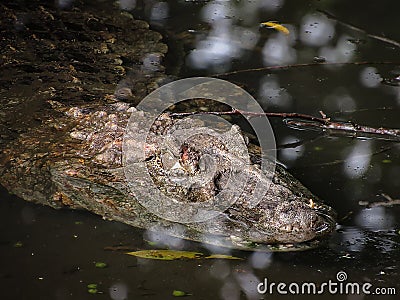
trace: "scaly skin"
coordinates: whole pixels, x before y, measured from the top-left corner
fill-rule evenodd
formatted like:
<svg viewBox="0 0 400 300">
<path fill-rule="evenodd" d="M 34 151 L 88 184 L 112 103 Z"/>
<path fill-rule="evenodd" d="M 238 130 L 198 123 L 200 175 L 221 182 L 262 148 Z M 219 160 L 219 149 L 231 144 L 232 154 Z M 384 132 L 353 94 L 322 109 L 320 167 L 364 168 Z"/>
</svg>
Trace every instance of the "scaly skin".
<svg viewBox="0 0 400 300">
<path fill-rule="evenodd" d="M 285 170 L 277 165 L 276 174 L 267 174 L 272 181 L 267 192 L 254 207 L 250 205 L 254 199 L 252 190 L 256 183 L 267 189 L 269 182 L 261 176 L 256 163 L 249 165 L 228 149 L 206 136 L 200 136 L 186 145 L 177 145 L 181 152 L 175 158 L 182 168 L 178 171 L 195 177 L 201 168 L 200 157 L 205 154 L 214 155 L 218 162 L 215 173 L 208 184 L 197 188 L 182 186 L 171 180 L 171 166 L 161 160 L 159 142 L 168 135 L 168 129 L 175 121 L 163 115 L 146 141 L 137 141 L 133 135 L 129 141 L 133 145 L 142 145 L 146 150 L 146 166 L 158 188 L 182 203 L 206 203 L 220 192 L 229 173 L 229 162 L 244 164 L 242 176 L 248 180 L 238 200 L 214 218 L 204 222 L 184 223 L 167 221 L 151 213 L 138 202 L 128 184 L 122 158 L 123 136 L 133 105 L 118 101 L 114 98 L 136 104 L 166 78 L 162 65 L 151 64 L 151 72 L 146 71 L 146 61 L 161 59 L 167 50 L 160 34 L 149 29 L 147 23 L 133 19 L 130 15 L 113 8 L 102 11 L 92 8 L 84 1 L 74 1 L 72 8 L 60 10 L 50 1 L 34 0 L 28 2 L 3 1 L 0 5 L 0 14 L 4 22 L 0 22 L 2 57 L 0 64 L 4 75 L 0 81 L 0 149 L 0 183 L 11 192 L 26 200 L 59 208 L 86 209 L 107 218 L 150 230 L 162 231 L 177 237 L 239 249 L 264 250 L 301 250 L 315 246 L 334 229 L 334 212 L 322 203 Z M 255 163 L 260 151 L 254 145 L 247 145 Z M 235 126 L 231 131 L 240 132 Z M 145 179 L 137 177 L 138 182 Z"/>
<path fill-rule="evenodd" d="M 332 209 L 323 204 L 284 169 L 278 166 L 267 193 L 255 207 L 249 207 L 254 183 L 264 180 L 256 163 L 248 166 L 245 173 L 249 180 L 238 200 L 221 214 L 207 221 L 186 224 L 164 220 L 151 213 L 138 202 L 127 184 L 122 163 L 122 144 L 124 132 L 131 112 L 135 108 L 129 108 L 128 104 L 120 102 L 96 107 L 87 106 L 68 108 L 53 102 L 64 114 L 56 120 L 52 120 L 16 140 L 6 148 L 1 156 L 1 183 L 9 190 L 25 200 L 46 204 L 56 208 L 65 207 L 87 209 L 108 219 L 120 221 L 137 227 L 164 232 L 177 237 L 239 249 L 248 249 L 297 250 L 315 246 L 319 239 L 330 234 L 334 228 L 334 213 Z M 158 127 L 150 132 L 147 142 L 137 141 L 131 138 L 130 143 L 137 144 L 141 143 L 146 150 L 146 163 L 153 180 L 162 191 L 167 186 L 176 188 L 169 193 L 179 199 L 193 199 L 189 201 L 207 201 L 216 194 L 218 184 L 217 180 L 210 181 L 213 186 L 190 190 L 174 184 L 166 174 L 167 170 L 160 161 L 159 143 L 168 133 L 168 129 L 175 121 L 163 114 Z M 198 156 L 207 153 L 214 153 L 219 162 L 215 178 L 223 178 L 222 174 L 227 171 L 223 161 L 240 159 L 229 154 L 225 148 L 208 137 L 197 137 L 177 159 L 184 165 L 190 164 L 193 168 L 182 168 L 188 172 L 195 172 L 198 162 Z M 249 145 L 251 155 L 257 155 L 257 147 Z"/>
</svg>

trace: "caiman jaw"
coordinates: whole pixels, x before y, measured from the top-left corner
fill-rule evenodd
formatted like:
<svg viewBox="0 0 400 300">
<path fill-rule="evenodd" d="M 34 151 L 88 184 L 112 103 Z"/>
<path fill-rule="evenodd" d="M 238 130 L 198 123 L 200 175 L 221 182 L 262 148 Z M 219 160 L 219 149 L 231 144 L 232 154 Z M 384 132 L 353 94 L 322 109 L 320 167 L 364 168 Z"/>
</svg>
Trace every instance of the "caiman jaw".
<svg viewBox="0 0 400 300">
<path fill-rule="evenodd" d="M 335 216 L 334 218 L 335 213 L 330 209 L 325 208 L 327 207 L 323 207 L 316 209 L 316 213 L 322 220 L 321 225 L 316 228 L 316 236 L 318 237 L 322 237 L 327 235 L 333 231 L 336 225 Z"/>
<path fill-rule="evenodd" d="M 249 236 L 250 240 L 260 243 L 281 244 L 293 244 L 306 242 L 314 240 L 320 240 L 329 235 L 335 228 L 335 212 L 330 208 L 323 204 L 314 204 L 311 208 L 307 203 L 304 198 L 288 202 L 278 202 L 275 206 L 262 210 L 262 217 L 255 222 L 253 228 L 249 230 Z"/>
</svg>

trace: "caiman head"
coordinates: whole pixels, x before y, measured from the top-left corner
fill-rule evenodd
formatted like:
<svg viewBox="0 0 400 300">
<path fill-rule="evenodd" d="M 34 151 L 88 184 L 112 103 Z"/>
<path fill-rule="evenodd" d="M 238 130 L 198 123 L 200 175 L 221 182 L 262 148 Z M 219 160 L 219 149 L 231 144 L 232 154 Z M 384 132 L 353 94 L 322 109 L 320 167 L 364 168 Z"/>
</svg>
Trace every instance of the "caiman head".
<svg viewBox="0 0 400 300">
<path fill-rule="evenodd" d="M 279 165 L 268 176 L 261 176 L 259 166 L 242 157 L 239 152 L 230 151 L 223 139 L 217 139 L 201 130 L 183 143 L 168 137 L 168 129 L 175 121 L 164 114 L 157 122 L 156 126 L 150 131 L 146 140 L 139 140 L 134 136 L 129 136 L 128 142 L 145 154 L 137 156 L 138 162 L 144 165 L 151 179 L 151 183 L 161 194 L 188 209 L 174 212 L 178 219 L 164 218 L 144 205 L 142 199 L 158 203 L 158 194 L 149 194 L 140 199 L 130 185 L 127 176 L 131 164 L 123 165 L 123 139 L 129 116 L 135 110 L 122 102 L 94 108 L 64 108 L 64 117 L 59 119 L 57 125 L 53 122 L 44 124 L 29 136 L 23 136 L 12 144 L 3 153 L 2 184 L 14 193 L 27 200 L 38 202 L 55 207 L 83 208 L 107 218 L 150 230 L 162 231 L 167 234 L 191 240 L 233 248 L 251 250 L 301 250 L 317 245 L 322 238 L 328 236 L 335 228 L 335 214 L 331 208 L 323 204 L 298 181 Z M 212 212 L 212 217 L 190 221 L 186 216 L 195 205 L 204 206 Z M 237 135 L 240 131 L 236 125 L 224 137 L 229 141 L 231 133 Z M 149 183 L 136 173 L 136 180 L 146 187 Z M 232 170 L 232 164 L 240 167 Z M 220 201 L 229 204 L 223 206 Z"/>
<path fill-rule="evenodd" d="M 226 246 L 244 249 L 259 249 L 263 248 L 287 250 L 305 249 L 317 244 L 335 230 L 335 212 L 328 206 L 324 204 L 279 164 L 262 172 L 259 163 L 260 149 L 253 145 L 245 145 L 250 150 L 244 155 L 231 141 L 242 131 L 235 125 L 221 135 L 210 132 L 208 127 L 202 127 L 198 120 L 190 120 L 181 124 L 171 131 L 174 121 L 164 114 L 162 118 L 167 126 L 161 130 L 157 128 L 151 134 L 145 146 L 147 150 L 145 159 L 146 167 L 158 189 L 175 201 L 185 205 L 186 208 L 174 213 L 179 216 L 173 221 L 185 224 L 186 238 Z M 191 215 L 192 208 L 203 208 L 202 203 L 212 203 L 208 208 L 212 217 L 202 220 Z M 196 128 L 187 138 L 186 128 Z M 171 206 L 167 206 L 166 210 L 171 210 Z M 179 131 L 179 126 L 185 129 Z M 222 203 L 229 204 L 224 207 Z"/>
</svg>

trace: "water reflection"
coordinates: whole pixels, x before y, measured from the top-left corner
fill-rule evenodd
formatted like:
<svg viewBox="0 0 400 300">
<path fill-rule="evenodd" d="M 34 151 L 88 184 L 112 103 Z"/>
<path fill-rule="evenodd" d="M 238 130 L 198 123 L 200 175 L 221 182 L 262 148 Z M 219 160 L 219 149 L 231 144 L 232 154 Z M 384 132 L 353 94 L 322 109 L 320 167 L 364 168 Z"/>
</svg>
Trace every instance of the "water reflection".
<svg viewBox="0 0 400 300">
<path fill-rule="evenodd" d="M 338 40 L 335 46 L 327 45 L 321 48 L 319 52 L 319 56 L 324 57 L 327 62 L 338 63 L 336 62 L 345 63 L 351 61 L 355 55 L 356 45 L 355 45 L 349 41 L 350 37 L 346 35 L 342 35 Z"/>
<path fill-rule="evenodd" d="M 346 227 L 342 229 L 341 236 L 342 241 L 347 251 L 356 252 L 361 252 L 365 247 L 366 236 L 364 232 L 361 230 L 355 227 Z"/>
<path fill-rule="evenodd" d="M 261 10 L 262 9 L 271 12 L 275 12 L 280 9 L 283 5 L 284 4 L 284 0 L 268 0 L 264 1 L 258 1 Z"/>
<path fill-rule="evenodd" d="M 394 216 L 387 209 L 383 207 L 373 207 L 371 208 L 366 208 L 360 211 L 355 218 L 355 223 L 359 226 L 374 231 L 378 231 L 380 230 L 385 231 L 392 230 L 395 224 Z"/>
<path fill-rule="evenodd" d="M 270 75 L 263 76 L 260 81 L 259 95 L 258 99 L 261 103 L 263 108 L 266 110 L 271 107 L 287 108 L 291 107 L 293 101 L 291 96 L 285 88 L 281 87 L 278 76 L 272 74 L 268 74 Z"/>
<path fill-rule="evenodd" d="M 161 227 L 159 228 L 153 228 L 149 230 L 146 231 L 144 235 L 144 239 L 149 241 L 149 242 L 157 244 L 158 246 L 163 247 L 175 249 L 181 249 L 184 247 L 185 241 L 179 238 L 175 238 L 168 234 L 163 232 L 164 231 Z M 174 232 L 178 232 L 178 227 Z"/>
<path fill-rule="evenodd" d="M 344 174 L 348 177 L 353 179 L 362 177 L 367 171 L 369 167 L 371 159 L 372 153 L 372 141 L 368 140 L 356 140 L 353 145 L 351 151 L 345 157 L 343 168 Z"/>
<path fill-rule="evenodd" d="M 121 9 L 124 10 L 133 10 L 136 6 L 136 0 L 119 0 L 119 4 Z"/>
<path fill-rule="evenodd" d="M 66 9 L 70 7 L 73 1 L 74 0 L 57 0 L 56 3 L 57 6 L 61 9 Z"/>
<path fill-rule="evenodd" d="M 246 294 L 246 298 L 250 300 L 253 299 L 259 299 L 260 296 L 257 291 L 257 286 L 260 281 L 253 273 L 251 269 L 244 270 L 246 271 L 244 272 L 234 272 L 235 278 L 242 291 Z"/>
<path fill-rule="evenodd" d="M 229 276 L 231 272 L 230 266 L 228 263 L 228 262 L 221 260 L 217 260 L 211 267 L 209 273 L 210 271 L 210 275 L 217 279 L 222 280 L 223 280 Z"/>
<path fill-rule="evenodd" d="M 335 34 L 334 22 L 329 19 L 324 15 L 319 13 L 315 13 L 311 14 L 306 14 L 303 18 L 301 22 L 300 36 L 300 40 L 306 45 L 318 47 L 323 46 L 329 43 L 333 38 Z"/>
<path fill-rule="evenodd" d="M 357 45 L 352 40 L 352 36 L 345 33 L 337 33 L 336 22 L 330 19 L 322 13 L 306 13 L 299 22 L 299 24 L 282 24 L 289 29 L 290 34 L 286 35 L 271 28 L 259 28 L 259 24 L 269 20 L 260 20 L 260 12 L 275 13 L 283 7 L 283 1 L 275 0 L 273 1 L 247 2 L 238 4 L 228 1 L 211 1 L 201 9 L 201 20 L 209 24 L 211 28 L 206 37 L 196 42 L 195 48 L 188 56 L 187 65 L 194 69 L 208 69 L 214 72 L 223 72 L 231 69 L 233 60 L 243 58 L 245 49 L 261 50 L 262 61 L 264 66 L 292 64 L 304 59 L 311 61 L 313 57 L 321 57 L 325 62 L 344 63 L 352 61 L 356 55 Z"/>
<path fill-rule="evenodd" d="M 381 85 L 382 78 L 381 77 L 378 71 L 375 67 L 366 67 L 361 70 L 360 75 L 360 80 L 362 84 L 366 87 L 371 88 L 375 88 Z"/>
<path fill-rule="evenodd" d="M 299 145 L 299 146 L 291 148 L 285 148 L 280 151 L 280 154 L 279 159 L 285 161 L 285 162 L 287 166 L 291 166 L 296 160 L 304 154 L 304 145 Z M 299 142 L 299 139 L 295 137 L 291 136 L 287 136 L 282 139 L 280 143 L 284 145 L 286 144 L 290 144 L 294 143 Z"/>
<path fill-rule="evenodd" d="M 238 287 L 237 283 L 231 280 L 226 280 L 223 285 L 220 291 L 220 295 L 223 300 L 233 300 L 240 299 L 240 290 Z"/>
<path fill-rule="evenodd" d="M 294 63 L 297 59 L 297 55 L 296 51 L 293 47 L 295 42 L 294 35 L 294 30 L 292 29 L 289 37 L 281 33 L 277 33 L 272 35 L 266 42 L 262 50 L 264 65 L 278 65 Z"/>
<path fill-rule="evenodd" d="M 202 8 L 201 15 L 203 21 L 208 23 L 211 27 L 206 38 L 197 42 L 196 49 L 189 54 L 187 62 L 192 68 L 199 69 L 204 69 L 208 68 L 213 70 L 222 72 L 230 69 L 233 60 L 242 56 L 244 50 L 253 48 L 256 44 L 259 38 L 258 27 L 249 28 L 236 25 L 240 15 L 243 14 L 243 10 L 247 12 L 244 19 L 244 23 L 254 24 L 253 18 L 255 17 L 256 7 L 252 7 L 250 2 L 239 10 L 234 6 L 232 2 L 227 1 L 223 2 L 219 1 L 213 1 Z"/>
<path fill-rule="evenodd" d="M 123 283 L 114 283 L 109 289 L 109 294 L 111 299 L 114 300 L 124 300 L 128 298 L 128 290 L 129 290 L 127 285 Z"/>
<path fill-rule="evenodd" d="M 327 111 L 329 111 L 350 112 L 354 111 L 357 107 L 356 101 L 354 99 L 350 94 L 346 87 L 339 87 L 325 97 L 323 101 L 325 109 L 326 107 Z"/>
<path fill-rule="evenodd" d="M 258 42 L 261 50 L 261 58 L 257 66 L 308 61 L 316 54 L 324 56 L 328 62 L 344 62 L 354 60 L 356 46 L 348 41 L 349 35 L 336 33 L 334 22 L 319 14 L 311 14 L 299 7 L 295 14 L 305 16 L 300 22 L 293 17 L 282 15 L 287 19 L 280 19 L 275 15 L 271 16 L 272 20 L 293 21 L 289 38 L 270 29 L 261 44 L 258 22 L 268 20 L 257 20 L 258 10 L 275 13 L 283 9 L 284 0 L 254 1 L 244 7 L 232 2 L 213 1 L 205 5 L 202 20 L 211 24 L 211 30 L 204 39 L 197 42 L 195 51 L 189 54 L 188 62 L 196 69 L 210 68 L 210 72 L 231 69 L 233 60 L 242 58 L 248 49 L 255 49 Z M 314 272 L 314 267 L 320 262 L 322 273 L 329 274 L 330 269 L 344 268 L 365 269 L 365 275 L 375 280 L 376 263 L 398 267 L 398 244 L 384 244 L 398 240 L 398 233 L 393 237 L 382 235 L 369 235 L 369 231 L 390 230 L 397 227 L 395 214 L 390 209 L 374 208 L 357 211 L 350 221 L 359 227 L 344 227 L 341 236 L 346 251 L 360 252 L 364 255 L 376 255 L 376 260 L 359 259 L 355 264 L 346 258 L 339 262 L 327 259 L 326 253 L 316 256 L 311 252 L 305 252 L 297 255 L 301 271 L 293 272 L 293 257 L 286 253 L 287 261 L 279 261 L 278 256 L 257 252 L 249 254 L 248 265 L 238 270 L 234 269 L 236 262 L 217 260 L 205 271 L 220 284 L 215 290 L 211 285 L 197 287 L 194 283 L 192 292 L 195 298 L 205 289 L 209 289 L 209 296 L 224 299 L 253 298 L 254 282 L 259 282 L 260 276 L 274 272 L 273 276 L 292 277 L 297 281 Z M 339 77 L 349 77 L 346 72 L 322 73 L 327 79 L 321 91 L 315 90 L 315 72 L 308 70 L 304 72 L 304 76 L 291 77 L 290 72 L 257 77 L 260 86 L 258 99 L 268 108 L 275 107 L 310 112 L 309 96 L 323 98 L 323 107 L 336 112 L 352 111 L 366 107 L 365 99 L 369 94 L 362 87 L 375 88 L 374 92 L 379 91 L 380 71 L 374 67 L 360 67 L 355 73 L 354 79 L 348 84 L 336 79 L 335 74 Z M 324 196 L 330 197 L 335 206 L 346 206 L 343 199 L 352 201 L 364 195 L 371 196 L 382 186 L 387 187 L 393 192 L 398 192 L 400 167 L 394 163 L 384 165 L 372 162 L 372 141 L 350 141 L 353 145 L 341 156 L 342 139 L 337 139 L 337 143 L 327 144 L 324 151 L 318 152 L 320 156 L 326 155 L 328 161 L 345 158 L 342 171 L 349 179 L 338 180 L 336 187 L 330 187 L 331 177 L 342 176 L 342 173 L 328 172 L 319 178 L 315 167 L 308 174 L 311 184 L 307 186 L 313 191 L 320 185 L 326 190 Z M 195 273 L 196 267 L 184 267 L 191 262 L 165 264 L 152 261 L 138 260 L 138 269 L 120 267 L 117 271 L 129 282 L 130 289 L 137 290 L 141 280 L 152 281 L 159 272 L 171 277 L 172 284 L 161 279 L 154 284 L 160 289 L 157 293 L 162 294 L 178 287 L 174 280 L 187 276 L 186 272 Z M 126 237 L 120 236 L 112 228 L 102 237 L 95 240 L 89 251 L 81 251 L 75 257 L 65 260 L 68 265 L 84 264 L 93 259 L 93 252 Z M 21 256 L 14 253 L 16 259 L 12 259 L 3 273 L 5 280 L 21 283 L 16 276 L 18 270 L 36 270 L 55 253 L 63 253 L 63 249 L 55 249 L 43 261 L 32 267 L 35 260 L 31 259 L 28 266 L 21 263 Z M 171 7 L 164 2 L 146 1 L 147 13 L 152 22 L 164 23 L 172 13 Z M 184 241 L 150 231 L 145 238 L 174 249 L 184 248 Z M 111 299 L 126 299 L 127 286 L 110 279 L 108 294 Z M 391 94 L 379 94 L 379 103 L 400 103 L 400 87 L 384 86 Z M 283 150 L 280 158 L 295 166 L 295 162 L 306 153 L 302 147 Z M 36 211 L 30 207 L 16 212 L 23 224 L 38 225 Z M 148 55 L 143 64 L 144 68 L 152 70 L 160 62 L 156 56 Z M 136 6 L 136 0 L 119 0 L 120 8 L 130 10 Z M 46 270 L 57 274 L 62 272 L 58 263 L 46 265 Z M 39 237 L 47 232 L 48 224 L 55 224 L 52 219 L 37 229 Z M 63 223 L 57 214 L 57 223 L 65 230 L 71 230 L 70 219 Z M 99 273 L 87 267 L 86 272 L 95 279 L 104 280 Z M 118 268 L 119 252 L 106 257 Z M 88 244 L 82 238 L 74 248 L 84 249 Z M 60 8 L 70 5 L 70 0 L 58 0 Z M 296 137 L 288 136 L 281 143 L 297 141 Z M 385 251 L 391 251 L 397 254 L 388 260 Z M 334 155 L 328 155 L 327 147 L 334 148 Z M 12 240 L 20 237 L 14 234 L 4 240 Z M 64 247 L 65 243 L 55 242 L 51 245 Z M 241 22 L 245 11 L 249 17 Z M 259 52 L 255 50 L 252 54 L 256 58 Z M 345 191 L 341 193 L 342 185 L 344 181 Z M 93 233 L 88 230 L 87 237 L 91 237 Z M 25 236 L 25 228 L 19 235 Z M 74 285 L 78 282 L 71 276 Z M 246 296 L 241 295 L 241 290 L 245 291 Z M 141 240 L 136 234 L 134 240 Z M 210 251 L 217 249 L 209 246 Z M 296 85 L 302 86 L 296 91 Z M 4 230 L 5 234 L 12 231 Z M 370 251 L 375 248 L 380 251 Z"/>
<path fill-rule="evenodd" d="M 251 254 L 249 261 L 253 269 L 266 269 L 271 265 L 273 256 L 272 252 L 255 252 Z"/>
<path fill-rule="evenodd" d="M 169 6 L 167 2 L 157 2 L 152 6 L 150 14 L 150 19 L 151 23 L 157 22 L 159 24 L 164 24 L 169 16 Z"/>
</svg>

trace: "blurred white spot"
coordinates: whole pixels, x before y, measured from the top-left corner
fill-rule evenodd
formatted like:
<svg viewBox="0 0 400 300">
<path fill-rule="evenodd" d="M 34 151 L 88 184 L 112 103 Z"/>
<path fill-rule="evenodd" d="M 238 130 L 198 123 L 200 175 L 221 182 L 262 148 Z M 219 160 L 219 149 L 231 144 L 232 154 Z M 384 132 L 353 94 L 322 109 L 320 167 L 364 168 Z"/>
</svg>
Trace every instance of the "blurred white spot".
<svg viewBox="0 0 400 300">
<path fill-rule="evenodd" d="M 168 18 L 169 14 L 169 7 L 167 2 L 157 2 L 152 6 L 150 16 L 150 20 L 153 22 L 162 22 L 166 20 Z"/>
<path fill-rule="evenodd" d="M 208 39 L 200 42 L 196 49 L 191 52 L 188 57 L 188 63 L 193 67 L 197 69 L 205 69 L 211 66 L 224 66 L 224 69 L 228 69 L 230 65 L 232 58 L 236 56 L 235 50 L 230 43 L 229 39 L 218 37 L 209 37 Z"/>
<path fill-rule="evenodd" d="M 236 300 L 240 299 L 240 291 L 238 288 L 237 284 L 231 281 L 225 281 L 224 284 L 221 289 L 220 292 L 221 299 L 226 300 Z"/>
<path fill-rule="evenodd" d="M 215 22 L 216 21 L 234 17 L 235 13 L 235 9 L 231 4 L 229 1 L 214 1 L 216 2 L 211 2 L 204 7 L 201 12 L 202 19 L 210 24 Z"/>
<path fill-rule="evenodd" d="M 372 208 L 366 208 L 362 210 L 356 215 L 355 220 L 356 224 L 365 228 L 376 231 L 383 230 L 385 231 L 392 230 L 394 226 L 394 218 L 392 214 L 388 213 L 387 209 L 383 207 L 374 207 Z"/>
<path fill-rule="evenodd" d="M 215 278 L 222 280 L 226 278 L 226 277 L 230 275 L 230 268 L 229 264 L 226 261 L 218 260 L 211 266 L 210 270 L 210 274 Z"/>
<path fill-rule="evenodd" d="M 136 6 L 136 0 L 120 0 L 119 3 L 121 9 L 124 10 L 133 10 Z"/>
<path fill-rule="evenodd" d="M 290 39 L 286 36 L 280 33 L 277 33 L 268 39 L 264 45 L 262 52 L 263 57 L 264 65 L 275 65 L 286 64 L 295 62 L 297 57 L 295 49 L 291 47 L 290 43 Z"/>
<path fill-rule="evenodd" d="M 300 38 L 303 43 L 308 45 L 315 46 L 322 46 L 327 44 L 333 37 L 335 33 L 334 23 L 330 20 L 324 15 L 320 14 L 311 14 L 313 15 L 308 14 L 303 18 L 300 33 Z"/>
<path fill-rule="evenodd" d="M 259 299 L 259 295 L 257 291 L 257 285 L 258 285 L 260 281 L 254 274 L 250 273 L 252 271 L 248 270 L 246 273 L 234 273 L 237 281 L 242 290 L 246 295 L 246 299 Z"/>
<path fill-rule="evenodd" d="M 301 145 L 294 148 L 285 148 L 280 151 L 281 160 L 284 160 L 285 162 L 286 163 L 294 161 L 303 155 L 304 151 L 304 147 L 305 146 Z M 281 144 L 286 145 L 284 144 L 294 143 L 300 141 L 296 138 L 291 136 L 288 136 L 283 139 L 282 138 Z"/>
<path fill-rule="evenodd" d="M 238 44 L 242 49 L 246 49 L 251 50 L 257 44 L 259 37 L 259 36 L 258 32 L 253 31 L 249 29 L 240 27 L 235 25 L 233 34 L 234 36 L 234 40 L 238 42 L 237 46 Z"/>
<path fill-rule="evenodd" d="M 258 29 L 254 30 L 232 25 L 234 21 L 242 11 L 238 12 L 236 6 L 228 1 L 214 1 L 206 5 L 201 12 L 202 19 L 211 25 L 211 29 L 208 34 L 204 39 L 197 41 L 196 48 L 187 55 L 187 62 L 192 68 L 199 69 L 211 69 L 215 71 L 221 72 L 229 69 L 231 65 L 232 60 L 240 57 L 243 53 L 244 48 L 250 50 L 257 44 L 259 37 Z M 255 4 L 243 4 L 243 9 L 251 9 Z"/>
<path fill-rule="evenodd" d="M 272 253 L 270 252 L 255 252 L 251 255 L 250 260 L 250 262 L 253 268 L 260 269 L 264 269 L 269 267 L 272 262 Z"/>
<path fill-rule="evenodd" d="M 232 249 L 227 248 L 222 248 L 217 245 L 221 245 L 224 244 L 225 240 L 224 238 L 213 235 L 213 236 L 206 234 L 205 234 L 201 237 L 202 245 L 202 246 L 210 252 L 213 253 L 218 253 L 227 255 L 231 255 Z M 215 227 L 213 229 L 211 224 L 205 231 L 215 231 Z M 218 228 L 218 232 L 224 232 L 224 228 Z"/>
<path fill-rule="evenodd" d="M 206 39 L 198 42 L 196 49 L 191 52 L 188 57 L 188 61 L 191 66 L 198 69 L 202 69 L 217 66 L 221 68 L 222 65 L 226 69 L 228 69 L 233 58 L 235 58 L 239 56 L 241 52 L 240 43 L 237 39 L 235 39 L 231 31 L 231 20 L 221 20 L 211 25 L 213 26 Z"/>
<path fill-rule="evenodd" d="M 289 93 L 283 88 L 279 86 L 278 78 L 273 75 L 268 75 L 263 77 L 262 77 L 260 85 L 259 98 L 262 103 L 264 108 L 274 106 L 282 108 L 286 108 L 290 107 L 292 103 L 292 99 Z"/>
<path fill-rule="evenodd" d="M 162 57 L 160 54 L 154 53 L 148 53 L 143 60 L 142 70 L 154 71 L 158 71 L 160 68 Z"/>
<path fill-rule="evenodd" d="M 174 233 L 177 236 L 184 236 L 183 232 L 182 234 L 183 229 L 179 226 L 178 225 L 174 227 L 176 228 L 171 228 L 170 231 L 166 232 L 163 228 L 156 226 L 155 226 L 149 230 L 146 231 L 145 236 L 146 238 L 152 242 L 166 246 L 171 248 L 180 249 L 183 247 L 184 242 L 185 241 L 179 238 L 172 238 L 170 235 Z"/>
<path fill-rule="evenodd" d="M 372 67 L 367 67 L 363 69 L 360 74 L 360 80 L 361 82 L 365 87 L 374 88 L 380 85 L 382 79 L 376 68 Z"/>
<path fill-rule="evenodd" d="M 359 178 L 363 176 L 367 172 L 371 159 L 372 152 L 371 147 L 371 140 L 357 140 L 354 145 L 351 151 L 345 159 L 344 164 L 344 173 L 350 178 Z"/>
<path fill-rule="evenodd" d="M 62 9 L 68 8 L 71 4 L 72 4 L 73 0 L 57 0 L 57 2 L 56 2 L 59 8 Z"/>
<path fill-rule="evenodd" d="M 327 96 L 324 100 L 324 106 L 327 110 L 331 111 L 350 112 L 354 111 L 357 107 L 355 100 L 354 100 L 345 88 L 341 87 L 340 87 L 331 94 Z"/>
<path fill-rule="evenodd" d="M 278 10 L 282 7 L 284 0 L 265 0 L 263 1 L 259 1 L 259 5 L 261 9 L 271 12 L 274 12 Z"/>
<path fill-rule="evenodd" d="M 350 61 L 353 57 L 355 53 L 356 47 L 357 46 L 347 40 L 351 37 L 347 36 L 341 36 L 338 41 L 335 47 L 328 46 L 320 48 L 319 55 L 320 56 L 325 58 L 327 62 L 339 62 L 341 63 Z"/>
<path fill-rule="evenodd" d="M 128 298 L 128 288 L 126 284 L 120 283 L 115 283 L 109 288 L 109 292 L 111 299 L 116 300 L 124 300 Z"/>
</svg>

